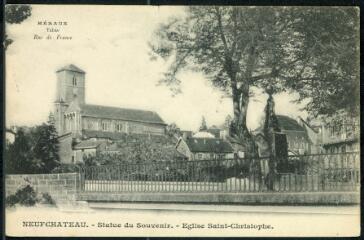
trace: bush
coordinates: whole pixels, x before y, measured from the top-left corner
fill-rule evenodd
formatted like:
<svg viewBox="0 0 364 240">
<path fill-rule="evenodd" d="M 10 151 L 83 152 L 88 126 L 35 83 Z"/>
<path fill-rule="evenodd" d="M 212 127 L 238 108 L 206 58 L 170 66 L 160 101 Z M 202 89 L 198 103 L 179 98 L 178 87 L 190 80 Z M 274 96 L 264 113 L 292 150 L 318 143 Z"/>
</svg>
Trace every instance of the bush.
<svg viewBox="0 0 364 240">
<path fill-rule="evenodd" d="M 6 205 L 9 206 L 13 206 L 16 204 L 18 204 L 26 206 L 33 206 L 38 202 L 37 195 L 34 189 L 29 185 L 26 186 L 17 190 L 17 192 L 13 195 L 8 196 L 6 199 Z"/>
<path fill-rule="evenodd" d="M 82 165 L 80 164 L 62 164 L 52 170 L 52 173 L 70 173 L 79 172 L 80 167 L 82 167 Z"/>
<path fill-rule="evenodd" d="M 6 206 L 8 207 L 12 207 L 13 206 L 19 202 L 18 197 L 15 195 L 11 195 L 7 197 L 5 201 L 6 202 Z"/>
<path fill-rule="evenodd" d="M 42 193 L 42 197 L 41 202 L 43 204 L 55 205 L 56 204 L 54 200 L 49 193 Z"/>
<path fill-rule="evenodd" d="M 26 186 L 17 190 L 15 194 L 8 196 L 5 201 L 7 207 L 12 207 L 16 205 L 17 204 L 24 206 L 33 206 L 37 203 L 55 205 L 55 202 L 51 196 L 47 193 L 42 193 L 40 197 L 31 185 L 27 185 Z"/>
</svg>

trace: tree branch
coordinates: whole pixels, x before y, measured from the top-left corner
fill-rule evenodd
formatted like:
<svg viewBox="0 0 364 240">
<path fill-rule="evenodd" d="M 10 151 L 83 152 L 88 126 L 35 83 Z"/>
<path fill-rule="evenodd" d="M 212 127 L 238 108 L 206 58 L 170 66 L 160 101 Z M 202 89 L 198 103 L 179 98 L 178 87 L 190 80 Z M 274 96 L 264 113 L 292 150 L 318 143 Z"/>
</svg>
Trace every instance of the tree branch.
<svg viewBox="0 0 364 240">
<path fill-rule="evenodd" d="M 221 15 L 218 7 L 215 7 L 217 20 L 218 22 L 218 26 L 221 39 L 223 43 L 226 54 L 228 54 L 230 58 L 231 57 L 230 54 L 227 44 L 226 38 L 223 31 L 223 27 L 221 17 Z"/>
</svg>

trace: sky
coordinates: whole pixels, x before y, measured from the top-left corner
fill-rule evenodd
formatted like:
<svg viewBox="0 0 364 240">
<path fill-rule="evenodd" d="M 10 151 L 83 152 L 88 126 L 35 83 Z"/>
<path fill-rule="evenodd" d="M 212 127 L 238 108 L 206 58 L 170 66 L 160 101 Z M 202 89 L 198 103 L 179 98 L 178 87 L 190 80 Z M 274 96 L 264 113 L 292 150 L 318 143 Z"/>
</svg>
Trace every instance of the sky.
<svg viewBox="0 0 364 240">
<path fill-rule="evenodd" d="M 150 61 L 148 42 L 151 38 L 153 32 L 159 24 L 167 21 L 169 17 L 184 16 L 184 7 L 132 6 L 60 6 L 32 5 L 32 16 L 20 24 L 6 25 L 6 32 L 14 41 L 8 48 L 6 52 L 6 125 L 35 125 L 46 121 L 50 111 L 52 111 L 56 88 L 56 70 L 65 65 L 73 64 L 86 71 L 86 103 L 94 104 L 156 111 L 167 124 L 176 123 L 182 130 L 197 130 L 204 115 L 208 126 L 222 124 L 228 114 L 232 115 L 232 100 L 228 98 L 223 98 L 221 92 L 212 88 L 207 80 L 201 73 L 186 71 L 180 73 L 182 93 L 174 97 L 167 87 L 156 85 L 169 64 L 162 60 Z M 297 96 L 287 93 L 282 93 L 274 96 L 277 114 L 284 114 L 292 117 L 307 116 L 305 112 L 300 111 L 301 107 L 291 102 Z M 262 117 L 267 96 L 256 89 L 256 95 L 249 103 L 247 124 L 250 129 L 255 129 L 259 124 Z M 67 22 L 67 26 L 57 26 L 58 32 L 47 32 L 46 26 L 38 25 L 39 21 L 57 21 Z M 58 34 L 63 37 L 71 37 L 71 40 L 57 39 Z M 35 35 L 43 37 L 35 40 Z M 49 34 L 53 39 L 45 39 Z"/>
</svg>

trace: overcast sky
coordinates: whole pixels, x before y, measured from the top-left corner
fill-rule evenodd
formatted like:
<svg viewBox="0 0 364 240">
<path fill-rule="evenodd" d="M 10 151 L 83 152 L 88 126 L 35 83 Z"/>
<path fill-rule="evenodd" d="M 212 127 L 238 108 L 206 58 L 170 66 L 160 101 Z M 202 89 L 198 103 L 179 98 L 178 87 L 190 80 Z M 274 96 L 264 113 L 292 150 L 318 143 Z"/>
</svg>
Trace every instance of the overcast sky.
<svg viewBox="0 0 364 240">
<path fill-rule="evenodd" d="M 55 71 L 64 65 L 73 64 L 86 71 L 86 102 L 92 104 L 152 110 L 157 111 L 167 124 L 174 122 L 184 130 L 196 130 L 200 124 L 202 116 L 205 116 L 208 125 L 221 124 L 227 115 L 232 113 L 232 99 L 221 98 L 221 93 L 211 87 L 202 74 L 190 72 L 181 73 L 182 87 L 183 93 L 173 98 L 170 91 L 165 87 L 156 85 L 166 67 L 163 61 L 151 61 L 148 54 L 148 42 L 154 29 L 161 23 L 166 21 L 169 17 L 183 14 L 183 7 L 117 6 L 50 6 L 34 5 L 31 17 L 20 24 L 7 26 L 7 33 L 14 41 L 6 51 L 6 81 L 7 109 L 6 121 L 7 125 L 33 125 L 46 121 L 49 113 L 53 108 L 56 86 L 56 78 Z M 73 40 L 35 40 L 34 35 L 47 36 L 46 27 L 37 25 L 38 21 L 67 21 L 68 25 L 60 28 L 60 36 L 71 36 Z M 299 111 L 300 107 L 290 102 L 294 96 L 285 93 L 275 96 L 276 112 L 294 117 L 307 115 Z M 266 98 L 265 94 L 258 94 L 250 103 L 248 111 L 248 127 L 252 129 L 256 128 L 262 116 Z M 52 33 L 52 39 L 58 34 Z"/>
</svg>

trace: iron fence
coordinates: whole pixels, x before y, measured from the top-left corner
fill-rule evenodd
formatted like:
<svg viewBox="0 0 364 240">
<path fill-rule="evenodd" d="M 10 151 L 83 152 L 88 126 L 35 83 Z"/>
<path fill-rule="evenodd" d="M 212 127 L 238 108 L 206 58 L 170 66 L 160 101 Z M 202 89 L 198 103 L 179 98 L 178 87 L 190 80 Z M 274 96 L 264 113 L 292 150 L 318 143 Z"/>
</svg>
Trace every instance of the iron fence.
<svg viewBox="0 0 364 240">
<path fill-rule="evenodd" d="M 273 175 L 273 185 L 268 188 L 267 179 L 269 171 L 268 163 L 270 158 L 243 159 L 205 160 L 197 161 L 159 162 L 138 164 L 97 166 L 85 167 L 80 170 L 81 176 L 81 190 L 90 192 L 198 192 L 265 192 L 269 191 L 288 192 L 317 191 L 359 191 L 360 181 L 359 153 L 327 154 L 291 156 L 283 160 L 276 159 L 277 164 L 276 171 Z"/>
</svg>

